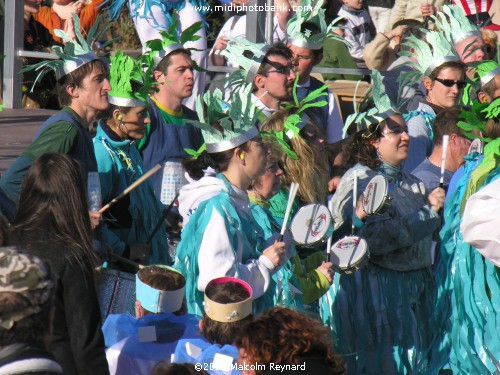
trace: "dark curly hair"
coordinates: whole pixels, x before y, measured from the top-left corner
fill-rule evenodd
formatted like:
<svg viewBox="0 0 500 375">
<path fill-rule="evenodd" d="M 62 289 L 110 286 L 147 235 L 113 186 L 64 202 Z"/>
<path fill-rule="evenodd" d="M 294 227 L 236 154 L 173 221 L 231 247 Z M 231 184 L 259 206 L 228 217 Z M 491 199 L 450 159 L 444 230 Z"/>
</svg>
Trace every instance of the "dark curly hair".
<svg viewBox="0 0 500 375">
<path fill-rule="evenodd" d="M 380 166 L 381 162 L 378 157 L 376 149 L 371 142 L 378 140 L 382 137 L 382 130 L 385 124 L 385 120 L 377 124 L 370 124 L 367 129 L 352 134 L 343 149 L 344 158 L 343 159 L 343 170 L 347 170 L 356 164 L 359 163 L 372 169 L 374 169 Z"/>
<path fill-rule="evenodd" d="M 270 363 L 281 364 L 300 364 L 305 357 L 320 359 L 326 365 L 332 369 L 331 374 L 343 374 L 345 370 L 342 360 L 334 354 L 332 341 L 329 330 L 318 321 L 287 308 L 275 307 L 267 311 L 240 329 L 235 340 L 235 344 L 239 349 L 243 349 L 252 362 L 266 365 Z M 258 375 L 262 374 L 262 371 L 256 371 Z"/>
</svg>

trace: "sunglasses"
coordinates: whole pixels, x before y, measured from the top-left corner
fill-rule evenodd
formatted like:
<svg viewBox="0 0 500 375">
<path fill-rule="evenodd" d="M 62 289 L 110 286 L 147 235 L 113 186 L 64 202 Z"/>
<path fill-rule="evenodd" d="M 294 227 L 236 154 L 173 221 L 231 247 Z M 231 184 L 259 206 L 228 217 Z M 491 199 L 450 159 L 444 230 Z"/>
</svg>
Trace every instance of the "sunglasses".
<svg viewBox="0 0 500 375">
<path fill-rule="evenodd" d="M 467 84 L 467 82 L 465 81 L 456 81 L 448 79 L 445 79 L 435 78 L 435 80 L 445 86 L 450 88 L 457 84 L 457 86 L 458 89 L 463 89 Z"/>
<path fill-rule="evenodd" d="M 271 70 L 266 73 L 276 73 L 283 74 L 287 76 L 289 76 L 292 71 L 294 71 L 294 67 L 292 66 L 281 66 L 281 67 L 274 69 L 276 70 Z"/>
</svg>

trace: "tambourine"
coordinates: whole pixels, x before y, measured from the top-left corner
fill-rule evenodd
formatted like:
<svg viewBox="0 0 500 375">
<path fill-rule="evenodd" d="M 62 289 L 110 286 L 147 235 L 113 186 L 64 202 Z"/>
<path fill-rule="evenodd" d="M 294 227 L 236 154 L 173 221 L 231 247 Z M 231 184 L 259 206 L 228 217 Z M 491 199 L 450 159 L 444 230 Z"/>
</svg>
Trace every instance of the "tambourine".
<svg viewBox="0 0 500 375">
<path fill-rule="evenodd" d="M 363 193 L 362 204 L 364 210 L 368 215 L 377 214 L 381 214 L 387 210 L 391 206 L 394 190 L 394 184 L 389 182 L 383 175 L 377 175 L 370 180 Z"/>
<path fill-rule="evenodd" d="M 369 260 L 369 249 L 366 241 L 360 237 L 356 236 L 346 236 L 335 243 L 330 250 L 330 261 L 333 265 L 333 267 L 338 273 L 349 274 L 355 272 L 362 268 Z"/>
<path fill-rule="evenodd" d="M 474 152 L 481 154 L 485 153 L 484 152 L 484 143 L 481 139 L 477 138 L 475 138 L 471 143 L 469 147 L 468 154 L 470 154 Z"/>
<path fill-rule="evenodd" d="M 314 248 L 320 244 L 324 244 L 333 233 L 334 227 L 332 218 L 330 212 L 326 206 L 321 204 L 316 203 L 304 206 L 296 213 L 291 223 L 290 228 L 294 241 L 300 245 L 309 248 Z"/>
</svg>

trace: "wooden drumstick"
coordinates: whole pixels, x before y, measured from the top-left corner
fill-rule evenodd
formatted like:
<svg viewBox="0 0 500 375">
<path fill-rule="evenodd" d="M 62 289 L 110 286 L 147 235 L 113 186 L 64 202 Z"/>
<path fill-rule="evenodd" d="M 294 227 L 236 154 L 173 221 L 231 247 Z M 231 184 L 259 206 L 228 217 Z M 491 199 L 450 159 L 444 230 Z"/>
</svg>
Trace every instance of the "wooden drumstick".
<svg viewBox="0 0 500 375">
<path fill-rule="evenodd" d="M 443 135 L 442 144 L 442 151 L 441 170 L 439 187 L 443 189 L 444 183 L 444 178 L 446 162 L 446 158 L 449 140 L 449 135 Z"/>
<path fill-rule="evenodd" d="M 279 238 L 278 237 L 278 242 L 282 242 L 283 238 L 287 225 L 288 220 L 293 203 L 294 200 L 298 190 L 299 184 L 294 182 L 292 182 L 290 187 L 288 200 L 284 218 Z"/>
<path fill-rule="evenodd" d="M 111 253 L 111 257 L 121 262 L 135 267 L 139 269 L 143 269 L 145 266 L 143 265 L 126 258 L 113 253 L 112 255 Z"/>
<path fill-rule="evenodd" d="M 353 209 L 352 218 L 351 235 L 354 235 L 355 225 L 355 219 L 357 203 L 357 170 L 354 170 L 353 183 Z"/>
<path fill-rule="evenodd" d="M 161 168 L 160 164 L 158 164 L 152 168 L 147 172 L 128 187 L 118 196 L 99 210 L 99 213 L 103 213 L 107 210 L 119 200 L 126 196 L 128 194 L 147 179 Z"/>
</svg>

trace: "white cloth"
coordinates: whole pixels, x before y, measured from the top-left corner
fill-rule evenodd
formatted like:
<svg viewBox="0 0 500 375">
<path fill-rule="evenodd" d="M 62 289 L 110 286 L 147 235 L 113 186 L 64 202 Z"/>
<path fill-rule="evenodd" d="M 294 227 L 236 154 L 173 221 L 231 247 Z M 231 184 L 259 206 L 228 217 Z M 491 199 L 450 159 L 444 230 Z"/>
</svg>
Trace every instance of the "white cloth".
<svg viewBox="0 0 500 375">
<path fill-rule="evenodd" d="M 238 17 L 235 22 L 235 16 L 230 17 L 225 23 L 218 34 L 217 39 L 221 36 L 236 38 L 241 39 L 246 39 L 246 15 Z M 276 15 L 274 15 L 273 22 L 273 42 L 286 42 L 287 38 L 286 30 L 282 30 L 279 26 L 278 19 Z M 227 61 L 227 67 L 239 67 L 231 61 Z M 210 56 L 216 51 L 212 48 L 208 56 Z"/>
<path fill-rule="evenodd" d="M 500 267 L 500 215 L 497 213 L 500 212 L 500 180 L 496 180 L 474 194 L 467 201 L 460 228 L 462 232 L 464 240 L 479 251 L 485 258 L 492 262 L 495 266 Z"/>
<path fill-rule="evenodd" d="M 368 9 L 371 19 L 376 29 L 376 33 L 383 33 L 390 21 L 392 8 L 387 8 L 376 6 L 369 6 Z"/>
<path fill-rule="evenodd" d="M 252 102 L 258 109 L 262 111 L 262 112 L 266 117 L 270 117 L 271 115 L 277 111 L 277 109 L 273 109 L 268 107 L 258 98 L 253 94 L 252 93 L 251 98 Z"/>
</svg>

